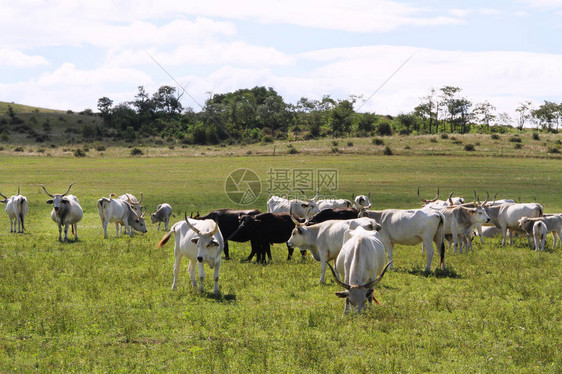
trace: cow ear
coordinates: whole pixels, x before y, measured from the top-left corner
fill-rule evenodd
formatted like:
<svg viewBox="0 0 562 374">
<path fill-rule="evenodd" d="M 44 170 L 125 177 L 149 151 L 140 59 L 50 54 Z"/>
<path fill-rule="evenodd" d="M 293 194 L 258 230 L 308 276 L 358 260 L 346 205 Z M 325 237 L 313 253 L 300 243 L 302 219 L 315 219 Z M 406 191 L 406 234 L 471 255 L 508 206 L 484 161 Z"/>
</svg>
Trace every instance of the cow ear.
<svg viewBox="0 0 562 374">
<path fill-rule="evenodd" d="M 475 215 L 476 213 L 476 209 L 470 209 L 469 212 L 470 214 Z"/>
<path fill-rule="evenodd" d="M 350 291 L 347 290 L 343 291 L 335 292 L 335 295 L 341 298 L 345 298 L 349 296 L 349 292 Z"/>
<path fill-rule="evenodd" d="M 199 238 L 197 237 L 193 238 L 192 237 L 191 241 L 193 244 L 197 244 L 199 240 Z"/>
<path fill-rule="evenodd" d="M 307 208 L 308 206 L 308 204 L 304 203 L 302 204 L 301 205 L 302 208 Z"/>
<path fill-rule="evenodd" d="M 49 204 L 53 204 L 53 200 L 51 199 L 49 200 L 47 200 L 46 203 Z"/>
</svg>

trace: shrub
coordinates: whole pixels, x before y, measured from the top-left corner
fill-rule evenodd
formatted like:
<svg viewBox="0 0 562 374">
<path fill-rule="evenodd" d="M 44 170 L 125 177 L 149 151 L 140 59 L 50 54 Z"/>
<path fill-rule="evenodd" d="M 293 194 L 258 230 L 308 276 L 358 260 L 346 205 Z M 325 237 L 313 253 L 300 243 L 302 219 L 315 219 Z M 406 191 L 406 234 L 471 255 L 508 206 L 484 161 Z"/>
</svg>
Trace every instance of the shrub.
<svg viewBox="0 0 562 374">
<path fill-rule="evenodd" d="M 494 133 L 494 134 L 491 135 L 491 139 L 496 140 L 500 139 L 500 136 L 499 135 Z"/>
<path fill-rule="evenodd" d="M 409 145 L 408 145 L 403 149 L 408 150 L 410 150 L 411 149 Z"/>
<path fill-rule="evenodd" d="M 437 143 L 437 139 L 436 138 L 432 138 L 431 137 L 430 142 L 435 143 Z"/>
<path fill-rule="evenodd" d="M 96 149 L 96 150 L 101 152 L 106 150 L 106 147 L 103 145 L 99 145 L 101 146 L 97 146 Z"/>
<path fill-rule="evenodd" d="M 262 138 L 262 142 L 267 143 L 272 143 L 274 142 L 274 138 L 270 135 L 263 135 Z"/>
<path fill-rule="evenodd" d="M 86 155 L 86 154 L 83 149 L 77 148 L 79 149 L 76 149 L 74 153 L 73 153 L 75 157 L 85 157 Z"/>
<path fill-rule="evenodd" d="M 289 154 L 298 154 L 299 152 L 298 150 L 292 147 L 290 147 L 288 151 Z"/>
<path fill-rule="evenodd" d="M 24 151 L 23 147 L 19 146 L 15 148 L 14 151 L 17 152 L 22 152 Z"/>
<path fill-rule="evenodd" d="M 355 144 L 351 141 L 348 141 L 347 144 L 348 147 L 353 147 L 354 145 Z"/>
<path fill-rule="evenodd" d="M 467 151 L 475 151 L 475 148 L 473 144 L 467 144 L 464 146 L 464 150 Z"/>
<path fill-rule="evenodd" d="M 524 146 L 520 143 L 516 143 L 514 146 L 515 149 L 520 149 Z"/>
<path fill-rule="evenodd" d="M 384 145 L 384 141 L 382 139 L 378 138 L 373 138 L 372 140 L 372 144 L 377 145 Z"/>
<path fill-rule="evenodd" d="M 540 140 L 539 134 L 537 133 L 533 133 L 532 135 L 532 139 L 534 140 L 538 140 L 536 141 Z"/>
<path fill-rule="evenodd" d="M 380 123 L 377 129 L 377 134 L 383 136 L 388 135 L 388 136 L 392 135 L 392 130 L 391 126 L 389 122 L 383 122 L 381 123 Z"/>
<path fill-rule="evenodd" d="M 139 155 L 143 155 L 143 151 L 141 149 L 134 147 L 136 148 L 133 148 L 130 152 L 131 155 L 134 156 Z"/>
<path fill-rule="evenodd" d="M 332 144 L 334 147 L 338 146 L 338 141 L 332 140 Z"/>
<path fill-rule="evenodd" d="M 392 155 L 393 153 L 391 149 L 390 149 L 387 145 L 383 151 L 383 154 L 386 155 Z"/>
<path fill-rule="evenodd" d="M 549 153 L 556 154 L 560 154 L 560 149 L 556 147 L 549 147 L 547 151 Z"/>
<path fill-rule="evenodd" d="M 440 135 L 441 139 L 447 139 L 449 138 L 447 133 L 443 133 Z"/>
<path fill-rule="evenodd" d="M 509 140 L 511 142 L 517 143 L 521 143 L 521 138 L 519 136 L 515 135 L 516 136 L 512 136 Z"/>
<path fill-rule="evenodd" d="M 338 148 L 336 147 L 332 147 L 331 150 L 332 153 L 338 153 L 340 152 Z"/>
</svg>

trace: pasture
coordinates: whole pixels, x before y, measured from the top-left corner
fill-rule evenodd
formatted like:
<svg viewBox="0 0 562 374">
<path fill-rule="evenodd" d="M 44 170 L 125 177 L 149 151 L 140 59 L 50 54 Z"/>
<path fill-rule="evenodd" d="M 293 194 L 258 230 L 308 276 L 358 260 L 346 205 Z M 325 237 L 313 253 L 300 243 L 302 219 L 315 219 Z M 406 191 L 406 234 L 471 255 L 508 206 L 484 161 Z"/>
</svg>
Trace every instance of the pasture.
<svg viewBox="0 0 562 374">
<path fill-rule="evenodd" d="M 475 239 L 473 252 L 461 255 L 446 251 L 446 271 L 436 271 L 438 256 L 434 257 L 431 274 L 424 273 L 425 256 L 420 247 L 396 246 L 394 267 L 374 290 L 380 303 L 361 315 L 343 315 L 344 302 L 333 294 L 341 290 L 327 273 L 327 284 L 319 284 L 320 264 L 309 256 L 302 261 L 298 249 L 290 262 L 284 245 L 272 246 L 273 262 L 263 265 L 239 261 L 250 253 L 249 243 L 230 243 L 231 260 L 222 263 L 219 285 L 221 296 L 212 295 L 212 272 L 206 267 L 205 294 L 193 289 L 187 273 L 187 261 L 183 261 L 177 291 L 172 292 L 173 240 L 160 249 L 155 246 L 164 234 L 147 218 L 160 202 L 169 202 L 174 209 L 173 223 L 182 219 L 184 210 L 205 212 L 222 207 L 238 208 L 223 191 L 228 173 L 246 167 L 259 174 L 263 187 L 260 197 L 249 207 L 266 210 L 268 172 L 272 169 L 337 169 L 338 177 L 336 196 L 349 199 L 352 194 L 372 193 L 373 209 L 418 207 L 417 186 L 425 198 L 432 198 L 439 185 L 443 198 L 451 191 L 470 200 L 475 189 L 484 201 L 486 190 L 501 197 L 541 202 L 547 212 L 562 212 L 562 168 L 559 159 L 545 159 L 437 156 L 296 155 L 272 156 L 127 157 L 103 158 L 0 156 L 0 192 L 9 196 L 16 193 L 18 184 L 30 203 L 25 234 L 9 234 L 9 221 L 2 206 L 0 226 L 0 372 L 287 372 L 291 373 L 394 372 L 500 372 L 561 373 L 562 364 L 562 249 L 552 250 L 552 235 L 547 238 L 547 252 L 531 251 L 520 237 L 513 246 L 500 247 L 501 237 L 481 245 Z M 105 240 L 95 204 L 98 199 L 111 193 L 144 193 L 148 234 L 115 238 L 112 224 Z M 40 182 L 52 193 L 63 193 L 71 182 L 85 212 L 78 226 L 79 242 L 60 243 Z"/>
</svg>

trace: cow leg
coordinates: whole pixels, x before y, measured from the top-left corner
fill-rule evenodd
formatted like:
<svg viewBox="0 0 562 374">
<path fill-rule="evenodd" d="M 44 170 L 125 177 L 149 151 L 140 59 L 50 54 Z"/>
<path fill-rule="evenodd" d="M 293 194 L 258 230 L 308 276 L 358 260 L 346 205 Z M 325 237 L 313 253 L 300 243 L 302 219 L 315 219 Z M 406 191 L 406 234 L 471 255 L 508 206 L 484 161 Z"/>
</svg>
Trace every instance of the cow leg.
<svg viewBox="0 0 562 374">
<path fill-rule="evenodd" d="M 176 290 L 177 286 L 177 283 L 180 267 L 182 257 L 181 253 L 177 253 L 177 250 L 175 256 L 175 261 L 173 269 L 173 279 L 172 290 Z M 191 274 L 193 269 L 192 268 L 191 270 L 193 261 L 190 261 L 189 268 L 189 273 L 191 277 Z M 193 275 L 191 278 L 193 279 Z"/>
<path fill-rule="evenodd" d="M 168 231 L 169 219 L 166 219 L 164 222 L 165 230 Z"/>
<path fill-rule="evenodd" d="M 221 264 L 220 260 L 219 262 L 215 264 L 214 275 L 213 277 L 214 281 L 214 294 L 217 295 L 219 294 L 218 281 L 219 283 L 219 272 Z"/>
<path fill-rule="evenodd" d="M 224 240 L 224 246 L 223 251 L 225 255 L 225 259 L 228 260 L 230 259 L 229 253 L 229 249 L 228 240 Z"/>
<path fill-rule="evenodd" d="M 325 283 L 325 273 L 327 266 L 327 260 L 325 259 L 321 259 L 320 264 L 321 262 L 321 274 L 319 282 L 323 284 Z"/>
<path fill-rule="evenodd" d="M 119 223 L 115 223 L 116 235 L 117 238 L 118 236 L 120 231 L 120 227 Z M 108 224 L 108 222 L 106 225 L 107 228 Z M 107 238 L 107 235 L 106 236 Z"/>
<path fill-rule="evenodd" d="M 72 228 L 74 235 L 74 240 L 76 241 L 78 240 L 77 229 L 77 224 L 72 224 Z"/>
<path fill-rule="evenodd" d="M 266 252 L 264 255 L 264 260 L 265 258 L 265 254 L 267 254 L 268 258 L 271 263 L 272 259 L 271 250 L 271 246 L 268 242 L 268 244 L 266 248 Z"/>
<path fill-rule="evenodd" d="M 203 265 L 205 265 L 201 262 L 197 262 L 197 264 L 199 275 L 199 290 L 201 293 L 204 292 L 204 279 L 205 277 Z"/>
<path fill-rule="evenodd" d="M 250 262 L 252 260 L 253 256 L 257 254 L 259 251 L 260 242 L 259 244 L 256 240 L 251 240 L 251 252 L 249 256 L 245 259 L 242 261 L 246 262 Z"/>
<path fill-rule="evenodd" d="M 503 235 L 502 246 L 505 246 L 507 237 L 507 227 L 503 227 L 502 225 L 502 233 Z M 511 238 L 511 229 L 510 231 L 510 240 Z"/>
<path fill-rule="evenodd" d="M 64 227 L 64 241 L 68 241 L 68 233 L 69 225 L 67 222 Z"/>
<path fill-rule="evenodd" d="M 158 232 L 160 230 L 160 226 L 161 222 L 158 222 L 157 229 Z M 167 228 L 166 229 L 167 231 Z"/>
<path fill-rule="evenodd" d="M 424 240 L 423 243 L 423 247 L 424 245 L 427 255 L 427 262 L 425 272 L 429 272 L 431 268 L 431 265 L 434 253 L 434 249 L 433 247 L 432 240 Z"/>
<path fill-rule="evenodd" d="M 561 233 L 554 231 L 553 232 L 553 249 L 555 249 L 557 244 L 557 239 L 560 244 L 561 248 L 562 246 L 562 240 L 560 239 L 560 235 L 562 232 Z"/>
<path fill-rule="evenodd" d="M 392 269 L 394 268 L 393 257 L 393 244 L 389 239 L 385 238 L 383 238 L 382 241 L 385 248 L 387 252 L 388 257 L 388 261 L 391 262 L 390 268 Z"/>
</svg>

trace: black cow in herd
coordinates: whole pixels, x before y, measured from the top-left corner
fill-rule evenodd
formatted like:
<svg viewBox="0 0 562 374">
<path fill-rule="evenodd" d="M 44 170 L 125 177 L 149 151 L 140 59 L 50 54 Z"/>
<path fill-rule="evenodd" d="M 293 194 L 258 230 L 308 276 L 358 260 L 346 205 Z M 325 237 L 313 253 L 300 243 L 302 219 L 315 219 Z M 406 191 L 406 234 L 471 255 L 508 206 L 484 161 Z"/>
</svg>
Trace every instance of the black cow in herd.
<svg viewBox="0 0 562 374">
<path fill-rule="evenodd" d="M 251 241 L 251 253 L 244 261 L 251 261 L 255 254 L 259 263 L 266 263 L 266 255 L 270 261 L 272 257 L 270 247 L 272 243 L 286 243 L 290 237 L 295 225 L 289 213 L 262 213 L 258 210 L 249 210 L 217 209 L 204 216 L 195 217 L 199 219 L 212 219 L 216 221 L 223 236 L 225 242 L 224 247 L 225 259 L 229 259 L 228 241 L 244 242 Z M 314 224 L 329 220 L 339 220 L 357 218 L 359 211 L 353 208 L 341 208 L 337 209 L 325 209 L 313 216 L 306 224 Z M 288 261 L 292 257 L 294 249 L 287 245 L 288 251 Z M 302 256 L 305 257 L 306 251 L 301 251 Z"/>
</svg>

